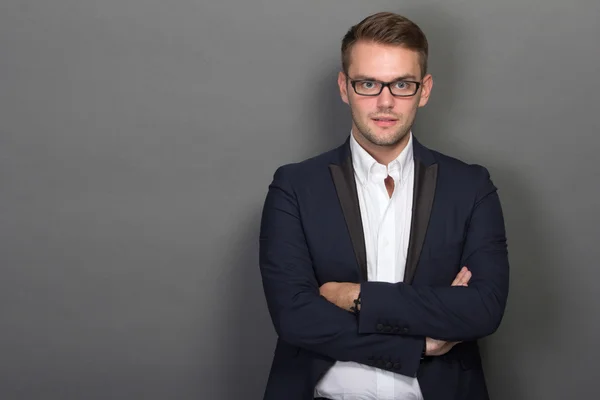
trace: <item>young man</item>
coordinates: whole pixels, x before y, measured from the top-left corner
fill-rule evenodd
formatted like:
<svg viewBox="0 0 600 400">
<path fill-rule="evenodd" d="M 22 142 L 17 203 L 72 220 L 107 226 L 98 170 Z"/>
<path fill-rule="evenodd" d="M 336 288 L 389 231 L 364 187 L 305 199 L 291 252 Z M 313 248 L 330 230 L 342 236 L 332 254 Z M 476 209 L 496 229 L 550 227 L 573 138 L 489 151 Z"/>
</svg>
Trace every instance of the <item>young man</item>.
<svg viewBox="0 0 600 400">
<path fill-rule="evenodd" d="M 432 91 L 432 76 L 427 73 L 428 43 L 421 29 L 408 19 L 392 13 L 374 14 L 350 29 L 342 41 L 342 70 L 337 77 L 342 100 L 351 107 L 353 131 L 341 147 L 297 164 L 280 167 L 276 172 L 265 201 L 260 234 L 260 266 L 268 308 L 279 337 L 264 399 L 280 400 L 329 399 L 450 399 L 483 400 L 488 398 L 477 342 L 497 329 L 503 316 L 508 293 L 509 268 L 503 216 L 497 192 L 485 167 L 466 164 L 422 146 L 411 131 L 418 108 L 426 105 Z"/>
</svg>

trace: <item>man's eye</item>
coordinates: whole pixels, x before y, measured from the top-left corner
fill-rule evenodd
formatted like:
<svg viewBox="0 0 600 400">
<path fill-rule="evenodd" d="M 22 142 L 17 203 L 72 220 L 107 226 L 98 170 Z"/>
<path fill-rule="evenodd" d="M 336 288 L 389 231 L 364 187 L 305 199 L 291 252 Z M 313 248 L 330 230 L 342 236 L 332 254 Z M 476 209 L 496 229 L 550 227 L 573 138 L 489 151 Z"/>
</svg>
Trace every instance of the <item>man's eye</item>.
<svg viewBox="0 0 600 400">
<path fill-rule="evenodd" d="M 373 89 L 375 87 L 375 83 L 370 81 L 363 81 L 361 84 L 364 89 Z"/>
<path fill-rule="evenodd" d="M 404 89 L 408 88 L 408 83 L 403 81 L 399 81 L 395 83 L 395 87 L 398 89 Z"/>
</svg>

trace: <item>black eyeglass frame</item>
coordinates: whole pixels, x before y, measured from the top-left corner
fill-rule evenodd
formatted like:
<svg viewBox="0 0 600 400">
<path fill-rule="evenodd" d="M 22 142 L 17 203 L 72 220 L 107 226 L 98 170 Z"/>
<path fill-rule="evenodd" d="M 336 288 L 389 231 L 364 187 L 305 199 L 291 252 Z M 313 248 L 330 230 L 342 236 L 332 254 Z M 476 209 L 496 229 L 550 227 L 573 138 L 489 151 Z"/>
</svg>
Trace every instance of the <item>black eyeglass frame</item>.
<svg viewBox="0 0 600 400">
<path fill-rule="evenodd" d="M 402 80 L 404 79 L 397 80 L 390 82 L 385 82 L 376 80 L 368 79 L 358 79 L 354 80 L 347 76 L 346 75 L 346 80 L 350 82 L 354 90 L 357 95 L 364 96 L 373 97 L 378 96 L 382 93 L 383 89 L 387 87 L 391 94 L 395 97 L 411 97 L 415 95 L 418 91 L 422 84 L 422 81 Z M 398 82 L 405 82 L 415 84 L 415 89 L 413 94 L 407 95 L 398 95 L 393 93 L 390 86 L 391 85 Z M 381 84 L 379 92 L 375 94 L 367 94 L 359 93 L 356 88 L 356 84 L 363 82 L 372 82 Z"/>
</svg>

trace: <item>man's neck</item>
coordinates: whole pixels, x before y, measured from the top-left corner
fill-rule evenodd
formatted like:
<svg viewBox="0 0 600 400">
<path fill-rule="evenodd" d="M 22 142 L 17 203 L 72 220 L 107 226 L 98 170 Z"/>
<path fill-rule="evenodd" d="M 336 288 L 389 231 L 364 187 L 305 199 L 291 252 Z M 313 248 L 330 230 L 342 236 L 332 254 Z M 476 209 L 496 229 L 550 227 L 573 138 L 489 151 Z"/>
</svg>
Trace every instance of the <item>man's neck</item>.
<svg viewBox="0 0 600 400">
<path fill-rule="evenodd" d="M 352 134 L 359 145 L 379 163 L 386 166 L 398 157 L 406 147 L 409 141 L 411 133 L 406 134 L 397 144 L 389 146 L 382 146 L 374 144 L 366 139 L 361 134 L 355 134 L 355 129 L 353 129 Z"/>
</svg>

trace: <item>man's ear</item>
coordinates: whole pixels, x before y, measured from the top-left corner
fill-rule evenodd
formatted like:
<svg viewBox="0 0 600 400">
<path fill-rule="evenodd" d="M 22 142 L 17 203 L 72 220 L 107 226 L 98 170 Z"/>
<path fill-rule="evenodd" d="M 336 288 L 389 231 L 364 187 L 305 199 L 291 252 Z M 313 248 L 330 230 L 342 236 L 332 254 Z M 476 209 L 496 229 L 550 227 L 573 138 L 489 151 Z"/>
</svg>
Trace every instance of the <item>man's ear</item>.
<svg viewBox="0 0 600 400">
<path fill-rule="evenodd" d="M 347 104 L 349 104 L 347 89 L 347 78 L 344 72 L 340 71 L 338 74 L 338 84 L 340 92 L 341 99 Z"/>
<path fill-rule="evenodd" d="M 424 106 L 428 103 L 432 89 L 433 85 L 433 78 L 431 74 L 427 74 L 422 81 L 422 85 L 421 94 L 419 102 L 419 107 L 423 107 Z"/>
</svg>

